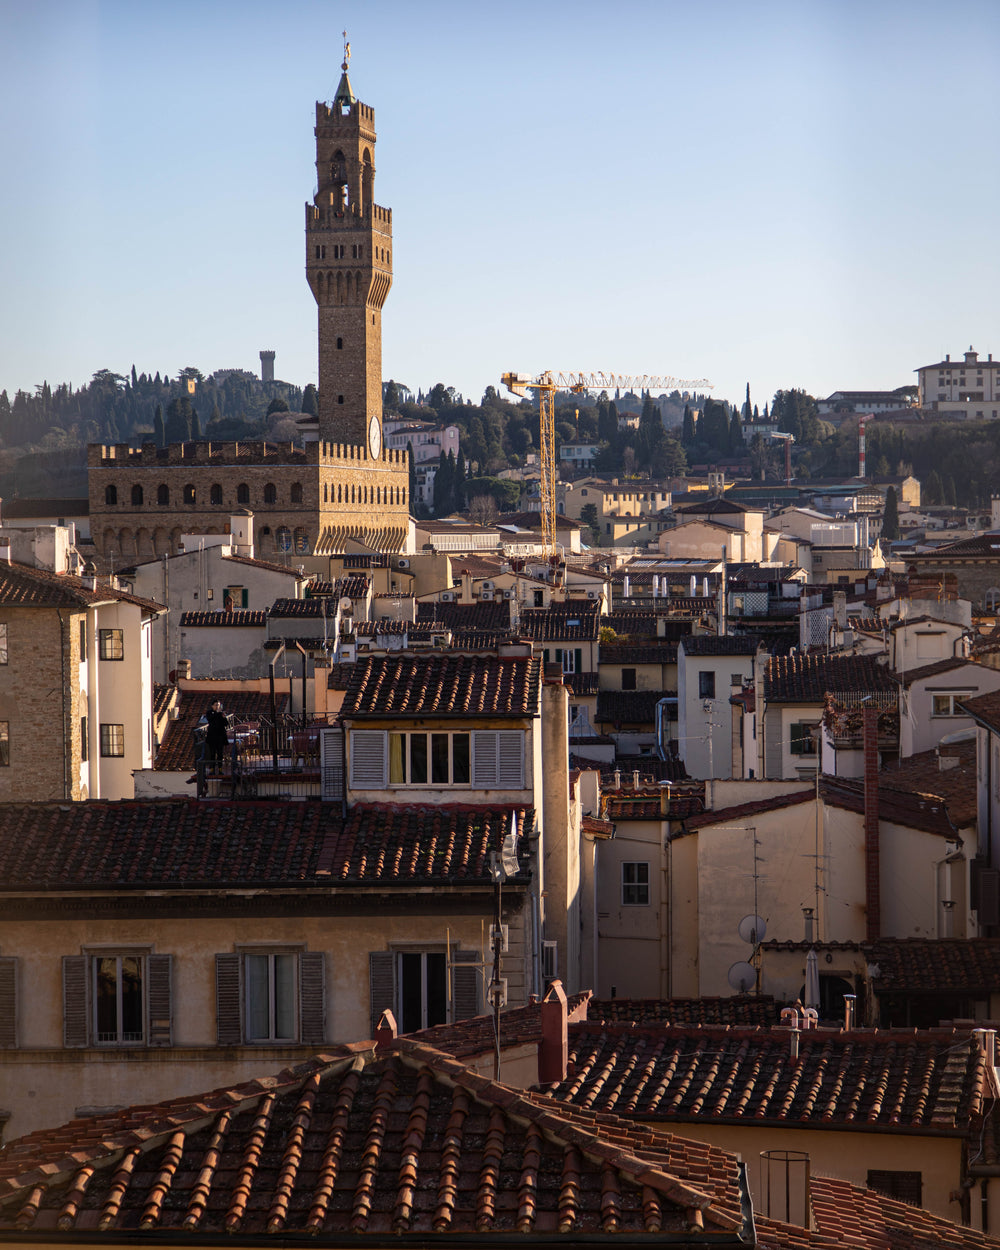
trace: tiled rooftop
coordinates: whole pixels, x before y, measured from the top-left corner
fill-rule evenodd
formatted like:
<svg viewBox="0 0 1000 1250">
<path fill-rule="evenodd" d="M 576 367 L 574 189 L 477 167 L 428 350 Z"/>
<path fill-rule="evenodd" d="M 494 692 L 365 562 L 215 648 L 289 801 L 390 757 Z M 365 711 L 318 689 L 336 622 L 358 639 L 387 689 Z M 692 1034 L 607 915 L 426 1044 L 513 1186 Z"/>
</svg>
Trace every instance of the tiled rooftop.
<svg viewBox="0 0 1000 1250">
<path fill-rule="evenodd" d="M 511 807 L 478 807 L 458 805 L 353 806 L 345 817 L 331 804 L 272 802 L 217 803 L 180 799 L 121 802 L 6 804 L 0 807 L 0 881 L 7 893 L 59 890 L 243 887 L 287 887 L 468 882 L 489 883 L 488 855 L 499 848 L 511 821 Z M 517 808 L 520 829 L 531 829 L 534 817 L 530 808 Z"/>
<path fill-rule="evenodd" d="M 678 648 L 676 643 L 660 639 L 652 640 L 645 642 L 627 642 L 601 643 L 599 655 L 601 664 L 676 664 Z"/>
<path fill-rule="evenodd" d="M 426 656 L 399 655 L 359 658 L 354 667 L 342 708 L 344 717 L 385 716 L 495 716 L 532 717 L 538 710 L 540 661 L 534 658 L 461 655 L 447 654 Z"/>
<path fill-rule="evenodd" d="M 959 706 L 979 722 L 995 732 L 1000 732 L 1000 692 L 993 692 L 966 699 L 960 701 Z"/>
<path fill-rule="evenodd" d="M 597 694 L 599 686 L 599 673 L 578 673 L 564 674 L 564 682 L 570 689 L 573 696 L 580 697 Z"/>
<path fill-rule="evenodd" d="M 872 982 L 877 992 L 938 993 L 966 994 L 984 998 L 1000 991 L 1000 940 L 983 938 L 930 940 L 910 938 L 906 939 L 882 939 L 865 947 L 868 963 L 878 966 L 879 972 Z"/>
<path fill-rule="evenodd" d="M 873 655 L 843 655 L 820 653 L 798 653 L 784 656 L 772 656 L 767 663 L 764 679 L 764 697 L 769 702 L 822 702 L 826 693 L 854 692 L 863 694 L 873 691 L 896 692 L 897 683 L 893 673 Z"/>
<path fill-rule="evenodd" d="M 181 614 L 179 627 L 218 627 L 235 628 L 244 627 L 261 628 L 266 627 L 268 614 L 265 610 L 242 609 L 223 611 L 188 611 Z"/>
<path fill-rule="evenodd" d="M 422 626 L 429 627 L 435 624 L 450 628 L 509 633 L 511 620 L 509 600 L 492 600 L 465 604 L 435 601 L 417 603 L 417 620 Z"/>
<path fill-rule="evenodd" d="M 733 995 L 725 997 L 709 997 L 689 999 L 589 999 L 585 1018 L 592 1023 L 697 1025 L 702 1024 L 757 1026 L 771 1026 L 778 1020 L 779 1010 L 770 996 Z"/>
<path fill-rule="evenodd" d="M 0 1156 L 0 1229 L 28 1233 L 99 1230 L 107 1241 L 160 1232 L 191 1237 L 318 1234 L 327 1239 L 362 1234 L 400 1239 L 436 1234 L 562 1234 L 573 1241 L 586 1232 L 631 1238 L 638 1234 L 735 1233 L 742 1224 L 736 1161 L 714 1147 L 537 1101 L 472 1073 L 456 1060 L 404 1038 L 379 1054 L 362 1045 L 344 1048 L 265 1079 L 70 1125 L 13 1142 Z"/>
<path fill-rule="evenodd" d="M 11 561 L 0 563 L 0 605 L 13 607 L 64 608 L 84 608 L 97 604 L 117 600 L 135 604 L 150 612 L 162 613 L 166 610 L 162 605 L 113 588 L 107 580 L 98 580 L 95 589 L 91 589 L 82 578 L 69 574 L 59 574 Z"/>
<path fill-rule="evenodd" d="M 799 1059 L 791 1059 L 788 1030 L 739 1027 L 587 1024 L 569 1027 L 569 1055 L 572 1075 L 545 1090 L 558 1099 L 599 1112 L 679 1122 L 692 1117 L 719 1121 L 836 1126 L 963 1133 L 985 1109 L 987 1078 L 983 1052 L 968 1031 L 860 1031 L 804 1030 L 799 1037 Z"/>
<path fill-rule="evenodd" d="M 239 564 L 272 572 L 279 573 L 291 576 L 300 581 L 307 581 L 312 575 L 303 572 L 297 567 L 292 567 L 272 561 L 267 561 L 252 557 L 237 555 L 223 556 L 225 561 Z"/>
<path fill-rule="evenodd" d="M 655 638 L 657 634 L 657 623 L 658 617 L 656 613 L 636 610 L 632 611 L 625 610 L 612 612 L 604 615 L 601 621 L 602 627 L 610 628 L 620 637 L 644 637 Z"/>
<path fill-rule="evenodd" d="M 682 640 L 685 654 L 689 656 L 755 656 L 760 644 L 756 637 L 739 636 L 729 635 L 720 637 L 715 635 L 688 636 Z"/>
<path fill-rule="evenodd" d="M 944 801 L 952 823 L 959 829 L 971 826 L 976 821 L 978 794 L 976 771 L 976 741 L 972 740 L 942 746 L 910 756 L 885 768 L 879 776 L 880 787 L 924 796 L 936 796 Z M 954 765 L 942 769 L 941 762 L 950 765 L 954 760 Z"/>
<path fill-rule="evenodd" d="M 599 613 L 599 603 L 585 603 L 558 604 L 545 608 L 527 608 L 520 612 L 518 628 L 522 635 L 536 641 L 596 641 L 602 620 Z"/>
</svg>

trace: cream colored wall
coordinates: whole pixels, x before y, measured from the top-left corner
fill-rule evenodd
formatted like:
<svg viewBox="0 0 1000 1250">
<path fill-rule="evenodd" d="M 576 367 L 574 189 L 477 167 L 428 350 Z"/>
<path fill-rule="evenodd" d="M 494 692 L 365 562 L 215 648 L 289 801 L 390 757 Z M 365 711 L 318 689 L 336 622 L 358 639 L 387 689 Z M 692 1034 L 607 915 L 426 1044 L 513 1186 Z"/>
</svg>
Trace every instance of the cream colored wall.
<svg viewBox="0 0 1000 1250">
<path fill-rule="evenodd" d="M 599 997 L 649 998 L 667 996 L 666 945 L 666 859 L 663 847 L 666 823 L 656 820 L 633 821 L 620 819 L 615 821 L 615 839 L 600 845 L 597 893 L 599 959 L 596 993 Z M 622 901 L 622 862 L 648 862 L 650 903 L 646 905 L 625 905 Z"/>
<path fill-rule="evenodd" d="M 960 1204 L 950 1201 L 950 1195 L 961 1187 L 961 1142 L 958 1138 L 850 1131 L 775 1128 L 712 1123 L 707 1119 L 660 1122 L 661 1128 L 738 1153 L 747 1164 L 755 1212 L 765 1212 L 760 1155 L 765 1150 L 798 1151 L 808 1153 L 812 1175 L 835 1176 L 865 1188 L 869 1169 L 915 1171 L 922 1173 L 924 1208 L 952 1221 L 961 1222 Z M 773 1211 L 775 1218 L 783 1218 L 782 1212 Z"/>
<path fill-rule="evenodd" d="M 97 689 L 99 713 L 97 745 L 97 760 L 100 773 L 100 796 L 105 799 L 133 798 L 132 770 L 151 767 L 152 666 L 150 625 L 143 622 L 141 609 L 125 600 L 98 607 L 96 629 L 121 629 L 123 633 L 123 659 L 119 661 L 97 659 L 93 665 L 89 664 L 88 682 L 90 697 Z M 100 753 L 100 724 L 120 724 L 124 726 L 124 757 L 102 757 Z"/>
<path fill-rule="evenodd" d="M 667 849 L 667 898 L 670 959 L 668 997 L 696 997 L 700 994 L 699 961 L 699 928 L 701 923 L 698 884 L 698 834 L 671 839 Z"/>
<path fill-rule="evenodd" d="M 26 921 L 0 920 L 0 953 L 18 958 L 18 1049 L 0 1051 L 1 1104 L 13 1111 L 6 1139 L 70 1119 L 78 1106 L 126 1105 L 195 1092 L 277 1070 L 310 1048 L 217 1047 L 214 955 L 252 944 L 301 946 L 326 953 L 326 1035 L 329 1043 L 364 1040 L 370 1036 L 369 952 L 413 947 L 444 950 L 449 937 L 453 946 L 481 951 L 492 919 L 492 894 L 484 891 L 481 902 L 465 902 L 449 912 L 398 914 L 383 899 L 337 916 L 128 917 Z M 97 1047 L 63 1050 L 62 957 L 102 947 L 113 950 L 139 950 L 172 955 L 173 1046 L 167 1048 Z M 526 907 L 508 913 L 510 946 L 503 963 L 511 1007 L 525 1005 L 531 956 Z M 441 891 L 425 890 L 428 901 Z"/>
</svg>

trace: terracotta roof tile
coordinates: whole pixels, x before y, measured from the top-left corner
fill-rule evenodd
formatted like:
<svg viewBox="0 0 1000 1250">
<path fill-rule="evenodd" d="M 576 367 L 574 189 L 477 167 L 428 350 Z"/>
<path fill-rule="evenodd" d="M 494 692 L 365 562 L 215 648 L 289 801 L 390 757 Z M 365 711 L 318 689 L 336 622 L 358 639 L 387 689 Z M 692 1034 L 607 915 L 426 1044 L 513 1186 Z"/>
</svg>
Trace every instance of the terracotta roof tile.
<svg viewBox="0 0 1000 1250">
<path fill-rule="evenodd" d="M 692 1117 L 723 1121 L 814 1125 L 818 1122 L 867 1130 L 874 1127 L 965 1133 L 982 1110 L 986 1060 L 968 1031 L 856 1031 L 804 1030 L 799 1037 L 799 1059 L 791 1059 L 788 1030 L 739 1027 L 601 1024 L 586 1022 L 569 1026 L 571 1076 L 545 1090 L 555 1098 L 598 1111 L 678 1123 Z"/>
<path fill-rule="evenodd" d="M 59 574 L 11 561 L 0 563 L 0 606 L 52 608 L 53 607 L 84 608 L 95 604 L 118 600 L 135 604 L 149 611 L 160 613 L 167 611 L 164 606 L 111 587 L 110 582 L 98 580 L 95 588 L 91 589 L 82 578 L 69 574 Z"/>
<path fill-rule="evenodd" d="M 755 656 L 761 644 L 756 637 L 727 635 L 721 637 L 714 635 L 686 636 L 682 641 L 685 653 L 689 656 Z M 715 602 L 710 599 L 709 604 Z"/>
<path fill-rule="evenodd" d="M 586 1019 L 590 1022 L 623 1023 L 642 1025 L 655 1024 L 691 1025 L 704 1024 L 729 1024 L 749 1026 L 771 1026 L 777 1021 L 779 1013 L 774 999 L 769 996 L 734 995 L 726 997 L 709 997 L 689 999 L 591 999 L 587 1005 Z"/>
<path fill-rule="evenodd" d="M 509 632 L 511 625 L 510 601 L 505 600 L 494 600 L 465 604 L 435 601 L 417 603 L 417 621 L 427 628 L 433 624 L 441 624 L 449 627 L 491 632 Z"/>
<path fill-rule="evenodd" d="M 976 771 L 976 742 L 972 740 L 942 746 L 911 756 L 887 766 L 879 776 L 880 787 L 944 800 L 951 822 L 958 828 L 970 827 L 977 818 L 978 790 Z"/>
<path fill-rule="evenodd" d="M 599 655 L 601 664 L 676 664 L 678 649 L 677 644 L 663 639 L 651 639 L 645 642 L 625 642 L 601 643 Z"/>
<path fill-rule="evenodd" d="M 569 686 L 574 696 L 579 697 L 593 695 L 598 692 L 599 680 L 599 673 L 578 673 L 564 674 L 564 684 Z"/>
<path fill-rule="evenodd" d="M 107 1242 L 144 1233 L 188 1233 L 191 1237 L 320 1234 L 327 1238 L 364 1234 L 401 1239 L 444 1233 L 470 1235 L 547 1233 L 620 1235 L 736 1232 L 742 1224 L 736 1160 L 721 1150 L 525 1096 L 472 1073 L 457 1061 L 417 1042 L 402 1038 L 378 1055 L 362 1047 L 343 1048 L 265 1080 L 129 1111 L 97 1121 L 74 1121 L 63 1130 L 14 1141 L 0 1155 L 0 1229 L 47 1233 L 98 1228 Z"/>
<path fill-rule="evenodd" d="M 879 972 L 873 983 L 877 992 L 940 993 L 967 994 L 985 998 L 1000 991 L 1000 940 L 983 938 L 930 940 L 909 938 L 905 939 L 882 939 L 864 947 L 868 962 L 878 966 Z"/>
<path fill-rule="evenodd" d="M 520 612 L 518 630 L 524 636 L 536 641 L 596 641 L 602 620 L 599 613 L 599 603 L 586 603 L 554 604 L 547 608 L 527 608 Z"/>
<path fill-rule="evenodd" d="M 276 887 L 394 885 L 459 882 L 492 883 L 487 862 L 490 851 L 499 850 L 510 823 L 512 807 L 355 805 L 344 818 L 333 804 L 270 802 L 219 803 L 181 799 L 122 802 L 7 804 L 0 807 L 0 880 L 6 893 L 86 889 L 138 890 L 257 886 Z M 531 828 L 535 819 L 530 808 L 515 808 L 521 828 Z"/>
<path fill-rule="evenodd" d="M 611 629 L 620 637 L 641 637 L 656 638 L 658 615 L 652 612 L 622 610 L 608 613 L 602 617 L 601 625 Z"/>
<path fill-rule="evenodd" d="M 354 667 L 342 709 L 342 716 L 354 718 L 369 716 L 489 716 L 531 717 L 537 712 L 539 697 L 540 662 L 537 658 L 442 654 L 429 656 L 395 654 L 390 656 L 359 658 Z"/>
<path fill-rule="evenodd" d="M 180 628 L 193 627 L 224 627 L 231 628 L 246 627 L 261 628 L 266 627 L 268 614 L 265 610 L 235 609 L 226 611 L 190 611 L 182 613 L 180 620 Z"/>
<path fill-rule="evenodd" d="M 770 657 L 766 666 L 764 678 L 764 696 L 767 702 L 822 702 L 826 693 L 838 694 L 852 692 L 864 694 L 872 691 L 897 692 L 897 681 L 892 672 L 873 655 L 843 655 L 819 653 L 799 653 L 791 655 Z"/>
<path fill-rule="evenodd" d="M 265 570 L 271 572 L 279 573 L 291 576 L 301 581 L 307 581 L 313 575 L 303 572 L 297 567 L 293 568 L 273 561 L 265 561 L 257 558 L 238 555 L 223 556 L 223 560 Z"/>
<path fill-rule="evenodd" d="M 959 705 L 979 722 L 992 730 L 1000 732 L 1000 691 L 961 700 Z"/>
</svg>

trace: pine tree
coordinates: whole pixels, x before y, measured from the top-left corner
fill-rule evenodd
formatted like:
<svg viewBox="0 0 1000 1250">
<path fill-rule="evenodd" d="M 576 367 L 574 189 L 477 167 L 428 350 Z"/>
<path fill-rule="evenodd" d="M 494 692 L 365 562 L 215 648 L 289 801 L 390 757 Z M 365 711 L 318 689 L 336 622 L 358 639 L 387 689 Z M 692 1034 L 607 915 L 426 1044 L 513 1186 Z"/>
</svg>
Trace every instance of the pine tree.
<svg viewBox="0 0 1000 1250">
<path fill-rule="evenodd" d="M 898 516 L 898 506 L 895 488 L 890 486 L 887 491 L 882 526 L 882 537 L 891 541 L 899 538 L 900 534 Z"/>
</svg>

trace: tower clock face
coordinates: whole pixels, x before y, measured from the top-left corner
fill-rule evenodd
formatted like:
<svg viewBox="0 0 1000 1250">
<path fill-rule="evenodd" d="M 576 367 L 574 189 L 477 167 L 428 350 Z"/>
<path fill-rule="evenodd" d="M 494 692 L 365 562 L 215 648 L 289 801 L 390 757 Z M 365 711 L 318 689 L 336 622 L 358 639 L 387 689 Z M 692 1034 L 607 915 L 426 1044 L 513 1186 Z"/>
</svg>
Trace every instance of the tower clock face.
<svg viewBox="0 0 1000 1250">
<path fill-rule="evenodd" d="M 372 458 L 378 459 L 382 448 L 382 436 L 381 429 L 377 416 L 372 416 L 369 424 L 368 435 L 369 450 Z"/>
</svg>

